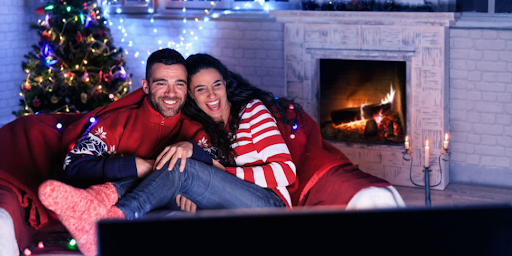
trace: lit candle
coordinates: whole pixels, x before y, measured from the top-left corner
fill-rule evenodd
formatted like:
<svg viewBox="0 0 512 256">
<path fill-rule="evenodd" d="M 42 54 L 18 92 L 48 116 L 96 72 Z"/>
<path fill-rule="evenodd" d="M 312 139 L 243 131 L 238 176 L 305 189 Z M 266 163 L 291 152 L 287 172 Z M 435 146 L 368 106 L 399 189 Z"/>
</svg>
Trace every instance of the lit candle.
<svg viewBox="0 0 512 256">
<path fill-rule="evenodd" d="M 426 140 L 425 153 L 425 167 L 429 167 L 429 151 L 428 140 Z"/>
<path fill-rule="evenodd" d="M 405 143 L 405 149 L 408 149 L 406 150 L 410 149 L 410 145 L 408 140 L 408 136 L 406 136 L 405 141 L 404 145 Z"/>
<path fill-rule="evenodd" d="M 447 149 L 448 149 L 449 143 L 448 137 L 448 133 L 445 134 L 444 147 L 442 148 Z"/>
</svg>

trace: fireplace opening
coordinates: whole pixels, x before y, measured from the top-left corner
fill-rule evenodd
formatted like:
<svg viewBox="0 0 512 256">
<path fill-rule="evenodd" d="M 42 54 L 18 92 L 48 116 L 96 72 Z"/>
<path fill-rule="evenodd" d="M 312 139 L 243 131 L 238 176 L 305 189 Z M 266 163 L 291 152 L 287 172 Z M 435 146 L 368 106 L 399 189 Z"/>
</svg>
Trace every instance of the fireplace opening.
<svg viewBox="0 0 512 256">
<path fill-rule="evenodd" d="M 406 99 L 405 95 L 406 75 L 406 63 L 398 61 L 372 61 L 354 60 L 320 59 L 320 120 L 322 131 L 322 135 L 325 139 L 356 142 L 386 144 L 403 143 L 406 132 Z"/>
</svg>

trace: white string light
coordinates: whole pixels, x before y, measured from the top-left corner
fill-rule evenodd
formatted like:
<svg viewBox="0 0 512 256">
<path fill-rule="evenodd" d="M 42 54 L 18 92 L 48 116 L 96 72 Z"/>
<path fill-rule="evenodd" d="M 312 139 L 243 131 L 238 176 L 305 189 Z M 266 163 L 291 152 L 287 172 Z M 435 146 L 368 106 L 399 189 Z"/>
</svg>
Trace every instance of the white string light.
<svg viewBox="0 0 512 256">
<path fill-rule="evenodd" d="M 186 36 L 179 35 L 179 43 L 175 43 L 172 39 L 166 43 L 168 48 L 174 47 L 178 50 L 184 46 L 185 50 L 189 50 L 194 46 L 194 42 L 198 41 L 199 38 L 192 28 L 187 29 L 183 29 L 182 34 Z M 220 14 L 212 12 L 216 5 L 214 1 L 211 1 L 210 4 L 212 6 L 211 9 L 205 9 L 204 12 L 205 13 L 202 17 L 198 18 L 194 18 L 195 23 L 197 23 L 197 30 L 203 30 L 202 23 L 210 21 L 210 17 L 213 18 L 218 18 Z M 124 22 L 123 18 L 119 18 L 119 24 L 117 27 L 120 31 L 123 36 L 120 42 L 125 42 L 128 35 L 124 26 Z M 109 24 L 112 28 L 114 25 L 112 20 L 115 20 L 111 17 L 108 17 L 109 13 L 109 9 L 107 5 L 111 5 L 104 0 L 102 5 L 105 5 L 104 11 L 103 15 L 110 20 Z M 186 16 L 187 8 L 183 7 L 182 9 L 183 17 L 183 23 L 187 23 L 187 18 Z M 135 58 L 138 58 L 140 52 L 132 51 Z M 128 39 L 128 47 L 133 47 L 133 41 Z M 156 42 L 158 46 L 163 44 L 163 40 L 157 40 Z M 117 7 L 116 12 L 118 14 L 122 13 L 121 9 Z M 154 28 L 152 33 L 158 33 L 158 29 Z M 147 9 L 149 13 L 153 13 L 155 11 L 154 10 Z M 152 16 L 149 22 L 154 23 L 154 19 Z M 187 58 L 190 54 L 186 52 L 185 54 Z M 151 52 L 147 49 L 148 57 Z M 142 65 L 144 65 L 146 61 L 141 61 Z M 128 51 L 125 51 L 126 55 L 128 55 Z M 163 48 L 160 46 L 159 49 Z"/>
</svg>

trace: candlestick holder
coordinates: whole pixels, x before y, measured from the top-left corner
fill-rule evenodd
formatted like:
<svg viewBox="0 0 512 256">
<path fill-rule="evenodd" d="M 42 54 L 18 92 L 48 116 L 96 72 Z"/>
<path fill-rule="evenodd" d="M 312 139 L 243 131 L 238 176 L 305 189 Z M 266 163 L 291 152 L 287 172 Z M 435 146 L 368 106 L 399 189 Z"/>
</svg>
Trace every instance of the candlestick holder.
<svg viewBox="0 0 512 256">
<path fill-rule="evenodd" d="M 430 170 L 429 166 L 423 166 L 423 171 L 425 175 L 424 177 L 425 183 L 425 185 L 421 185 L 416 183 L 412 178 L 412 168 L 413 164 L 412 157 L 413 152 L 407 149 L 405 149 L 405 151 L 401 153 L 403 154 L 403 159 L 406 161 L 411 161 L 410 172 L 410 180 L 412 184 L 418 187 L 424 187 L 425 189 L 425 206 L 427 207 L 431 207 L 431 205 L 430 188 L 439 186 L 441 184 L 442 180 L 442 170 L 440 167 L 440 179 L 438 183 L 434 185 L 430 185 L 430 174 L 433 170 Z M 409 155 L 410 157 L 408 160 L 405 155 Z M 449 154 L 449 152 L 448 152 L 444 154 Z M 443 159 L 445 161 L 449 161 L 444 159 Z M 443 154 L 442 152 L 441 157 Z M 444 149 L 447 150 L 449 149 Z"/>
<path fill-rule="evenodd" d="M 403 160 L 407 161 L 411 161 L 412 160 L 412 156 L 413 152 L 406 148 L 404 152 L 402 152 L 403 156 Z M 407 160 L 406 155 L 409 155 L 410 158 L 408 159 Z"/>
</svg>

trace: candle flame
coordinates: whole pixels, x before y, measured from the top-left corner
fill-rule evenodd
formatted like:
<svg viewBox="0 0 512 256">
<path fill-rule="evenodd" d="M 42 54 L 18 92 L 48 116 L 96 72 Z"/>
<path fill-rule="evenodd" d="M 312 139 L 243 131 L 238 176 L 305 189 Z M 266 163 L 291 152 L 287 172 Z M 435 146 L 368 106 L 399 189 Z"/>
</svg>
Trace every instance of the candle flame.
<svg viewBox="0 0 512 256">
<path fill-rule="evenodd" d="M 405 141 L 406 142 L 408 142 L 408 136 L 406 136 Z"/>
<path fill-rule="evenodd" d="M 446 133 L 445 136 L 445 140 L 448 141 L 448 133 Z"/>
<path fill-rule="evenodd" d="M 426 147 L 428 147 L 428 138 L 426 141 Z"/>
</svg>

